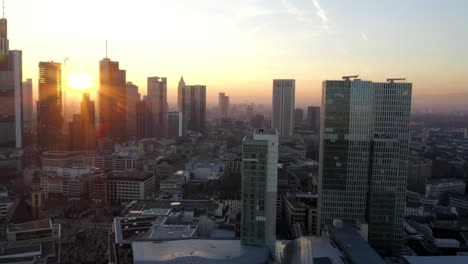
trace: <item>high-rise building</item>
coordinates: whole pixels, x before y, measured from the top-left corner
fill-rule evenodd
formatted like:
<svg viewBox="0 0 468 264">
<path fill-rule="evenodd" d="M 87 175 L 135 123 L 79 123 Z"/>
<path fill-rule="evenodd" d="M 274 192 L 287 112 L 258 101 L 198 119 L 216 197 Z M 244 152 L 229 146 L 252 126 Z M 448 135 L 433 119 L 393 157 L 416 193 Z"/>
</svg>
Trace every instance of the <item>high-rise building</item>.
<svg viewBox="0 0 468 264">
<path fill-rule="evenodd" d="M 319 131 L 320 133 L 320 107 L 316 106 L 309 106 L 307 110 L 307 126 L 311 129 L 318 133 Z"/>
<path fill-rule="evenodd" d="M 200 132 L 204 132 L 206 127 L 206 86 L 202 85 L 186 85 L 183 89 L 183 103 L 182 112 L 187 129 L 190 130 Z"/>
<path fill-rule="evenodd" d="M 126 119 L 127 115 L 126 110 L 126 71 L 119 69 L 119 63 L 112 61 L 108 58 L 105 58 L 100 61 L 100 87 L 98 92 L 99 100 L 99 136 L 101 137 L 110 138 L 118 140 L 125 140 L 127 132 Z"/>
<path fill-rule="evenodd" d="M 182 111 L 184 103 L 184 94 L 185 82 L 183 78 L 183 76 L 182 75 L 178 85 L 178 98 L 177 105 L 180 111 Z"/>
<path fill-rule="evenodd" d="M 273 101 L 272 106 L 273 110 L 272 121 L 272 128 L 278 129 L 279 135 L 284 136 L 289 136 L 293 134 L 294 124 L 294 118 L 295 96 L 295 80 L 278 80 L 273 80 Z"/>
<path fill-rule="evenodd" d="M 383 254 L 389 254 L 403 247 L 403 231 L 404 209 L 408 163 L 409 120 L 411 100 L 411 83 L 374 83 L 357 79 L 353 80 L 348 79 L 343 81 L 323 81 L 322 108 L 319 178 L 319 228 L 332 224 L 334 219 L 341 219 L 352 224 L 364 221 L 369 224 L 369 243 Z"/>
<path fill-rule="evenodd" d="M 26 81 L 22 83 L 22 88 L 23 98 L 22 102 L 23 112 L 23 119 L 24 129 L 30 132 L 33 130 L 33 84 L 32 79 L 27 79 Z"/>
<path fill-rule="evenodd" d="M 138 86 L 135 85 L 131 82 L 127 82 L 126 85 L 126 97 L 127 95 L 126 101 L 127 107 L 126 105 L 127 118 L 126 116 L 127 122 L 127 137 L 130 138 L 136 137 L 137 132 L 136 131 L 136 105 L 140 100 L 140 95 L 138 91 Z"/>
<path fill-rule="evenodd" d="M 95 102 L 90 99 L 89 93 L 84 93 L 82 98 L 81 105 L 81 116 L 80 114 L 81 122 L 81 127 L 82 131 L 81 135 L 82 141 L 82 149 L 88 150 L 92 150 L 96 149 L 96 125 Z"/>
<path fill-rule="evenodd" d="M 171 137 L 182 137 L 183 135 L 183 114 L 177 109 L 175 109 L 169 112 L 168 113 L 168 136 Z"/>
<path fill-rule="evenodd" d="M 219 94 L 219 104 L 220 116 L 221 118 L 225 118 L 228 116 L 229 110 L 229 105 L 230 101 L 229 96 L 226 96 L 224 92 L 220 93 Z"/>
<path fill-rule="evenodd" d="M 151 103 L 152 112 L 153 118 L 153 132 L 156 133 L 152 136 L 159 137 L 166 137 L 167 135 L 167 82 L 167 78 L 152 77 L 148 77 L 148 81 L 147 92 L 148 99 Z"/>
<path fill-rule="evenodd" d="M 294 118 L 295 126 L 299 126 L 303 124 L 304 118 L 304 110 L 301 108 L 296 108 L 294 111 Z"/>
<path fill-rule="evenodd" d="M 82 135 L 84 132 L 82 125 L 82 121 L 81 116 L 80 114 L 74 114 L 71 122 L 69 122 L 68 129 L 68 149 L 72 151 L 81 150 L 83 149 L 82 139 Z"/>
<path fill-rule="evenodd" d="M 61 64 L 56 62 L 39 62 L 39 95 L 37 115 L 38 125 L 38 145 L 41 150 L 45 150 L 62 149 L 64 144 L 63 139 L 63 126 L 64 119 L 62 113 L 63 102 L 62 91 L 62 79 Z"/>
<path fill-rule="evenodd" d="M 151 138 L 153 135 L 153 117 L 151 109 L 151 103 L 146 99 L 143 100 L 137 103 L 136 108 L 136 124 L 137 138 L 140 139 L 147 138 Z"/>
<path fill-rule="evenodd" d="M 276 213 L 277 191 L 278 150 L 279 139 L 277 129 L 255 129 L 253 134 L 247 136 L 243 141 L 242 151 L 243 155 L 242 160 L 242 202 L 241 225 L 241 240 L 242 244 L 263 245 L 268 246 L 273 254 L 275 253 L 276 233 Z"/>
<path fill-rule="evenodd" d="M 0 148 L 23 148 L 23 129 L 22 88 L 22 52 L 18 50 L 9 50 L 9 42 L 7 34 L 7 20 L 1 17 L 0 22 Z"/>
</svg>

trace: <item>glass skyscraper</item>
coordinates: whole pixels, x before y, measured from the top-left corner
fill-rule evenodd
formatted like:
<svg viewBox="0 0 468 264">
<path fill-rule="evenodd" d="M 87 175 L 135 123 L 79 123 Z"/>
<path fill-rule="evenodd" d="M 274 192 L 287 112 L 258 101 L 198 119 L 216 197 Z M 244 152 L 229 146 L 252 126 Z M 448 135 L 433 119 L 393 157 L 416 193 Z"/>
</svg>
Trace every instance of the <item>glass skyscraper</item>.
<svg viewBox="0 0 468 264">
<path fill-rule="evenodd" d="M 355 225 L 359 221 L 369 223 L 369 243 L 385 255 L 401 248 L 403 241 L 404 204 L 406 189 L 406 179 L 408 163 L 409 120 L 411 100 L 411 83 L 375 83 L 356 79 L 340 81 L 327 81 L 323 82 L 319 182 L 319 228 L 332 223 L 333 219 L 340 219 Z"/>
</svg>

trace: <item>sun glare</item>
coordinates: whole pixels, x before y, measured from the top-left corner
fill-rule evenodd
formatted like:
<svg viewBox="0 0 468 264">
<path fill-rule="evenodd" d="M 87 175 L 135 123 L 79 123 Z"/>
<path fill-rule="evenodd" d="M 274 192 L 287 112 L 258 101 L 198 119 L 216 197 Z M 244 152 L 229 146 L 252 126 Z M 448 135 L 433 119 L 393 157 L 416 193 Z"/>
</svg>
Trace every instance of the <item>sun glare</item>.
<svg viewBox="0 0 468 264">
<path fill-rule="evenodd" d="M 84 90 L 91 88 L 93 85 L 93 79 L 91 75 L 86 73 L 78 72 L 79 73 L 75 73 L 68 75 L 67 80 L 67 85 L 73 89 L 81 91 Z"/>
</svg>

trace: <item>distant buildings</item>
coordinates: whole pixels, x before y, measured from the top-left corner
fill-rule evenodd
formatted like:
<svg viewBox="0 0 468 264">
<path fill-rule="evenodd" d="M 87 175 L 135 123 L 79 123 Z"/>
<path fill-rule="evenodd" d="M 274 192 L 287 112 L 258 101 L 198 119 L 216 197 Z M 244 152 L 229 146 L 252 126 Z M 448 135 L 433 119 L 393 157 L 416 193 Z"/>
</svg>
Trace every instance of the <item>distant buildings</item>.
<svg viewBox="0 0 468 264">
<path fill-rule="evenodd" d="M 316 106 L 309 106 L 307 109 L 307 123 L 308 127 L 318 133 L 320 132 L 320 107 Z"/>
<path fill-rule="evenodd" d="M 127 137 L 129 138 L 133 138 L 137 136 L 137 129 L 136 106 L 137 104 L 140 100 L 140 95 L 138 91 L 138 86 L 135 85 L 131 82 L 127 82 L 126 85 L 126 110 L 127 114 L 126 118 L 127 122 Z"/>
<path fill-rule="evenodd" d="M 226 96 L 224 92 L 220 93 L 219 94 L 219 104 L 220 116 L 221 118 L 225 118 L 228 117 L 229 111 L 229 105 L 230 101 L 229 96 Z"/>
<path fill-rule="evenodd" d="M 343 81 L 324 81 L 322 107 L 323 113 L 320 152 L 319 191 L 319 228 L 332 223 L 335 218 L 353 224 L 357 221 L 366 221 L 369 225 L 369 243 L 383 254 L 391 254 L 401 249 L 404 244 L 403 226 L 407 175 L 409 163 L 409 127 L 412 83 L 373 83 L 369 81 L 353 80 L 348 79 Z"/>
<path fill-rule="evenodd" d="M 7 34 L 7 20 L 1 17 L 0 22 L 0 105 L 0 148 L 23 148 L 23 112 L 22 103 L 23 99 L 22 84 L 22 52 L 18 50 L 9 50 L 9 42 Z"/>
<path fill-rule="evenodd" d="M 152 77 L 148 77 L 147 94 L 148 99 L 151 104 L 151 108 L 153 119 L 153 137 L 167 137 L 167 114 L 168 110 L 167 101 L 167 78 Z"/>
<path fill-rule="evenodd" d="M 62 77 L 61 64 L 54 62 L 39 62 L 39 97 L 37 115 L 38 113 L 38 145 L 41 150 L 63 149 L 63 125 L 64 119 L 62 113 L 63 102 L 62 93 Z"/>
<path fill-rule="evenodd" d="M 294 111 L 294 118 L 295 126 L 301 126 L 303 124 L 304 118 L 304 110 L 300 108 L 296 108 Z"/>
<path fill-rule="evenodd" d="M 84 93 L 82 98 L 81 105 L 81 127 L 82 131 L 81 135 L 82 139 L 82 149 L 89 150 L 96 150 L 96 115 L 95 102 L 90 99 L 89 93 Z"/>
<path fill-rule="evenodd" d="M 119 69 L 119 62 L 112 61 L 108 58 L 105 58 L 100 61 L 100 85 L 98 93 L 99 101 L 99 136 L 120 140 L 125 140 L 127 136 L 127 126 L 126 124 L 127 112 L 126 108 L 127 104 L 126 100 L 127 96 L 126 87 L 126 71 Z"/>
<path fill-rule="evenodd" d="M 185 121 L 183 122 L 187 124 L 187 130 L 190 130 L 202 133 L 205 131 L 206 125 L 206 86 L 202 85 L 185 85 L 182 90 L 182 94 L 183 102 L 181 110 Z"/>
<path fill-rule="evenodd" d="M 295 80 L 273 80 L 273 101 L 272 105 L 273 109 L 272 122 L 272 128 L 277 129 L 280 136 L 289 136 L 293 134 L 294 126 L 294 118 L 295 96 Z"/>
<path fill-rule="evenodd" d="M 168 137 L 182 137 L 184 134 L 183 128 L 184 130 L 183 123 L 183 116 L 182 112 L 179 112 L 177 108 L 172 111 L 168 112 Z"/>
<path fill-rule="evenodd" d="M 109 203 L 113 204 L 117 204 L 126 203 L 137 200 L 141 200 L 150 199 L 154 195 L 155 187 L 155 177 L 153 174 L 141 172 L 112 172 L 108 174 L 107 183 L 107 192 L 108 196 L 107 199 Z"/>
<path fill-rule="evenodd" d="M 137 139 L 149 138 L 153 136 L 153 117 L 152 113 L 151 104 L 149 100 L 144 99 L 136 104 L 136 133 Z"/>
<path fill-rule="evenodd" d="M 253 134 L 246 137 L 243 142 L 242 149 L 242 199 L 241 240 L 242 244 L 263 245 L 268 246 L 272 252 L 275 252 L 276 234 L 276 212 L 277 190 L 278 149 L 278 132 L 274 129 L 256 129 Z"/>
</svg>

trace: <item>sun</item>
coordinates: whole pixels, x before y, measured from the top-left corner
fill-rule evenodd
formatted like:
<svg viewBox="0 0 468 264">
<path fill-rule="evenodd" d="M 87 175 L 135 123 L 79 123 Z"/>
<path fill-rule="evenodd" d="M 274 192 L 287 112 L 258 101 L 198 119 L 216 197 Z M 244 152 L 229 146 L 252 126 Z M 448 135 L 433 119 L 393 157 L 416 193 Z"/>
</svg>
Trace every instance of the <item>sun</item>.
<svg viewBox="0 0 468 264">
<path fill-rule="evenodd" d="M 91 88 L 94 84 L 93 81 L 93 77 L 89 74 L 81 72 L 76 72 L 78 73 L 73 73 L 67 76 L 67 83 L 68 87 L 69 87 L 76 90 L 81 91 Z"/>
</svg>

